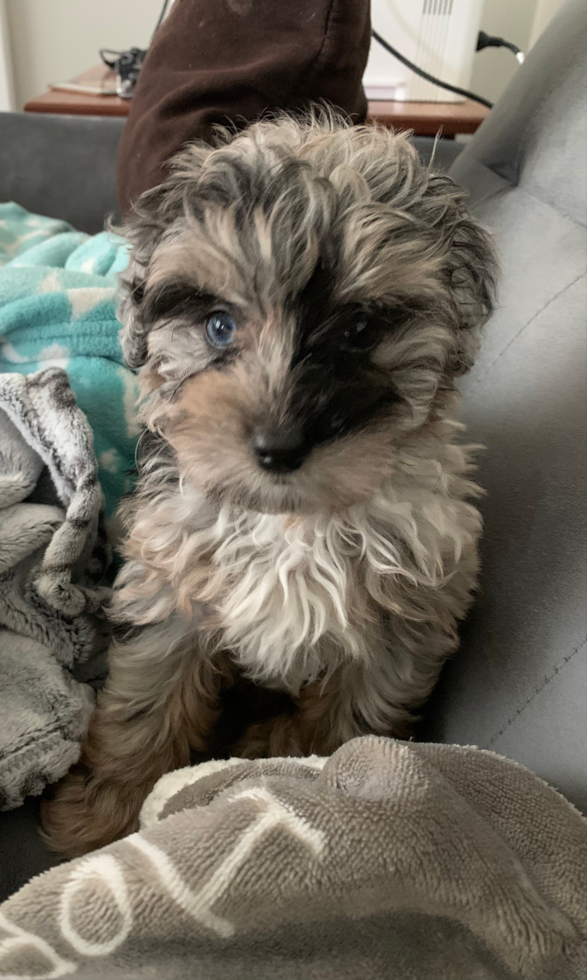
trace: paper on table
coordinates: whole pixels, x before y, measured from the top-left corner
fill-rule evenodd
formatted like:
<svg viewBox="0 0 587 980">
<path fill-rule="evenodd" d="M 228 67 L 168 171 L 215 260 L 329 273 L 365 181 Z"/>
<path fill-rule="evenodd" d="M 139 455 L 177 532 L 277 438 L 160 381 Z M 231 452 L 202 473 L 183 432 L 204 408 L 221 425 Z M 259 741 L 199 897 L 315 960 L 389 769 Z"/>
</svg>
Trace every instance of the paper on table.
<svg viewBox="0 0 587 980">
<path fill-rule="evenodd" d="M 68 91 L 80 94 L 101 95 L 105 95 L 109 96 L 118 94 L 115 87 L 105 87 L 97 85 L 84 85 L 71 82 L 65 82 L 63 83 L 52 83 L 48 86 L 50 90 Z"/>
</svg>

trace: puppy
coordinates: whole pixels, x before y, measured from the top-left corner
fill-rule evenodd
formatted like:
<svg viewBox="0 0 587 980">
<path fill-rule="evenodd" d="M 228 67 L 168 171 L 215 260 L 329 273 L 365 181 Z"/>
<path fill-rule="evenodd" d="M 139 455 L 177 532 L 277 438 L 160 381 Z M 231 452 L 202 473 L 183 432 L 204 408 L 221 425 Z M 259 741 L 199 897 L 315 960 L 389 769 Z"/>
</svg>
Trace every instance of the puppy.
<svg viewBox="0 0 587 980">
<path fill-rule="evenodd" d="M 218 718 L 220 693 L 240 675 L 290 695 L 294 709 L 248 727 L 232 750 L 245 757 L 332 752 L 347 739 L 368 732 L 404 737 L 457 641 L 457 624 L 470 604 L 478 567 L 479 513 L 471 501 L 480 492 L 470 478 L 471 448 L 454 442 L 461 430 L 455 379 L 472 365 L 482 324 L 491 312 L 495 273 L 493 249 L 449 177 L 424 167 L 407 136 L 368 126 L 351 128 L 335 118 L 317 113 L 301 121 L 285 116 L 221 138 L 216 147 L 192 144 L 179 155 L 167 182 L 142 196 L 123 231 L 132 245 L 131 260 L 122 282 L 122 342 L 127 363 L 139 371 L 142 420 L 149 435 L 134 496 L 124 508 L 127 562 L 117 579 L 113 615 L 126 632 L 110 653 L 110 673 L 82 749 L 81 763 L 60 785 L 44 816 L 49 843 L 74 856 L 135 830 L 142 801 L 163 772 L 188 764 L 191 751 L 206 753 Z"/>
</svg>

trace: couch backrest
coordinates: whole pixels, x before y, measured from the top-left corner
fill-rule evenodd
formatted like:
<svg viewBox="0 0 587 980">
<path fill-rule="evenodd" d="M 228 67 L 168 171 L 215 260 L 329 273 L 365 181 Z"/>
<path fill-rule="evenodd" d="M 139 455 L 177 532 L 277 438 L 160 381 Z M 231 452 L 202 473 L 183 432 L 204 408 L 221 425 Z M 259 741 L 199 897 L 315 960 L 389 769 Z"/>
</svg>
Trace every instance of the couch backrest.
<svg viewBox="0 0 587 980">
<path fill-rule="evenodd" d="M 33 212 L 69 221 L 76 229 L 90 233 L 101 232 L 106 215 L 116 211 L 116 150 L 126 121 L 122 118 L 66 116 L 23 113 L 0 113 L 0 202 L 13 201 Z"/>
<path fill-rule="evenodd" d="M 503 268 L 498 311 L 488 326 L 478 363 L 463 383 L 468 437 L 487 446 L 480 457 L 479 480 L 488 492 L 482 506 L 485 522 L 480 596 L 464 630 L 461 649 L 444 673 L 432 706 L 426 734 L 444 741 L 477 744 L 523 762 L 587 812 L 586 513 L 586 226 L 586 61 L 587 9 L 584 0 L 568 0 L 528 57 L 501 100 L 451 170 L 456 180 L 469 189 L 478 216 L 495 234 Z"/>
</svg>

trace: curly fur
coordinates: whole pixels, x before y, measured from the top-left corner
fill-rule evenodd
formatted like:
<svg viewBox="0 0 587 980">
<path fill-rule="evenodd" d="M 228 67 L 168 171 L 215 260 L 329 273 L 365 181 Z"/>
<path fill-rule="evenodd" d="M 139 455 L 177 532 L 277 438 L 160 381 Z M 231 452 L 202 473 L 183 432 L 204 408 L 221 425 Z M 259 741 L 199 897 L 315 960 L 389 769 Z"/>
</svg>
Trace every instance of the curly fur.
<svg viewBox="0 0 587 980">
<path fill-rule="evenodd" d="M 240 135 L 220 134 L 217 148 L 194 144 L 180 154 L 166 183 L 142 196 L 124 232 L 132 244 L 131 263 L 122 283 L 123 347 L 128 363 L 140 370 L 141 416 L 150 435 L 141 464 L 137 492 L 124 508 L 127 563 L 118 578 L 113 616 L 129 631 L 111 653 L 111 674 L 91 725 L 79 773 L 63 784 L 45 815 L 49 838 L 58 849 L 77 854 L 134 828 L 141 801 L 162 772 L 186 763 L 190 750 L 206 751 L 217 719 L 219 693 L 241 673 L 267 687 L 289 692 L 294 708 L 247 729 L 232 750 L 244 755 L 330 752 L 347 739 L 365 731 L 405 735 L 457 641 L 457 624 L 467 610 L 476 581 L 480 516 L 471 501 L 480 491 L 470 479 L 471 449 L 454 442 L 460 428 L 455 378 L 473 363 L 481 327 L 491 311 L 495 268 L 490 242 L 467 210 L 461 193 L 448 177 L 423 167 L 408 137 L 373 127 L 349 128 L 339 120 L 317 113 L 303 120 L 286 117 L 256 124 Z M 303 462 L 287 474 L 266 472 L 251 453 L 251 435 L 268 422 L 275 427 L 296 427 L 305 440 Z M 235 348 L 221 354 L 206 341 L 205 320 L 217 307 L 230 311 L 238 328 Z M 365 350 L 347 346 L 357 324 L 373 339 Z"/>
</svg>

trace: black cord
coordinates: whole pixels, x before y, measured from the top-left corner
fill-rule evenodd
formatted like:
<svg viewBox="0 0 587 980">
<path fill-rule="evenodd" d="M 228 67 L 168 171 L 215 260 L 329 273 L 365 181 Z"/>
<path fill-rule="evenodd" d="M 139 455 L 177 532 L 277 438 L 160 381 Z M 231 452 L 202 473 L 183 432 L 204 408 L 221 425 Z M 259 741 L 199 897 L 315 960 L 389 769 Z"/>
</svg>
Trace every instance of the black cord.
<svg viewBox="0 0 587 980">
<path fill-rule="evenodd" d="M 513 52 L 519 62 L 523 63 L 524 59 L 524 55 L 519 47 L 501 37 L 490 35 L 483 31 L 479 31 L 476 48 L 477 52 L 488 47 L 504 47 Z"/>
<path fill-rule="evenodd" d="M 118 59 L 122 54 L 124 52 L 115 51 L 111 49 L 100 49 L 99 52 L 101 58 L 104 64 L 111 69 L 115 70 Z M 107 55 L 114 55 L 115 57 L 110 59 Z"/>
<path fill-rule="evenodd" d="M 118 60 L 125 52 L 115 51 L 111 49 L 100 49 L 99 53 L 103 62 L 110 68 L 115 69 Z M 163 5 L 158 20 L 151 36 L 150 44 L 157 31 L 161 25 L 165 17 L 169 4 L 170 0 L 164 0 Z M 110 55 L 114 55 L 114 58 L 106 57 Z M 146 50 L 142 53 L 146 55 Z M 130 49 L 133 50 L 140 50 L 138 49 Z"/>
<path fill-rule="evenodd" d="M 117 93 L 124 98 L 131 98 L 133 93 L 140 70 L 148 52 L 148 49 L 132 48 L 126 51 L 116 51 L 109 49 L 101 49 L 99 53 L 104 64 L 117 73 Z M 157 23 L 150 39 L 149 46 L 162 23 L 165 18 L 169 4 L 169 0 L 164 0 L 163 5 Z"/>
<path fill-rule="evenodd" d="M 373 38 L 387 50 L 392 55 L 418 75 L 435 85 L 475 101 L 489 108 L 493 108 L 493 103 L 467 90 L 443 81 L 431 75 L 414 64 L 390 44 L 374 30 L 371 31 Z"/>
</svg>

